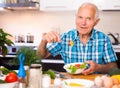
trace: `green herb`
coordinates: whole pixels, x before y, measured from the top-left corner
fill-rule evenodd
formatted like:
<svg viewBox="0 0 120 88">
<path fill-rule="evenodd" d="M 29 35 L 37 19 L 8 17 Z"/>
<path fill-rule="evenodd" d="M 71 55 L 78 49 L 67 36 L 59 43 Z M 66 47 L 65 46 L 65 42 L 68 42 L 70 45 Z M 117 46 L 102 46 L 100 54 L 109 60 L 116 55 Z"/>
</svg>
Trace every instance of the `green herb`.
<svg viewBox="0 0 120 88">
<path fill-rule="evenodd" d="M 80 67 L 80 69 L 86 68 L 87 64 L 88 63 L 83 63 Z"/>
<path fill-rule="evenodd" d="M 65 85 L 67 85 L 69 84 L 65 81 L 64 80 Z"/>
<path fill-rule="evenodd" d="M 37 52 L 32 48 L 28 46 L 23 46 L 17 51 L 16 56 L 14 59 L 10 60 L 9 59 L 9 64 L 12 65 L 17 65 L 15 64 L 19 65 L 19 61 L 18 58 L 20 53 L 22 52 L 25 56 L 24 66 L 25 65 L 29 66 L 33 63 L 37 63 L 40 64 L 41 62 L 40 57 L 38 57 Z"/>
<path fill-rule="evenodd" d="M 46 71 L 42 74 L 49 74 L 52 79 L 54 79 L 56 76 L 55 72 L 51 70 L 47 70 L 49 71 Z"/>
</svg>

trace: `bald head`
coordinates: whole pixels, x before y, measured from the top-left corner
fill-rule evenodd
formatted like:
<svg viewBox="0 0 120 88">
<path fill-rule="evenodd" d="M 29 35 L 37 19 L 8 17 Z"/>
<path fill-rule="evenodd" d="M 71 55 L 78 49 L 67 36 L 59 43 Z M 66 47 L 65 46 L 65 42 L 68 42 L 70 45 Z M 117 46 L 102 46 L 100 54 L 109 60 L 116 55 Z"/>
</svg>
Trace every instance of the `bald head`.
<svg viewBox="0 0 120 88">
<path fill-rule="evenodd" d="M 90 10 L 95 12 L 95 17 L 96 19 L 99 18 L 99 10 L 95 4 L 89 3 L 84 3 L 79 7 L 78 11 L 79 13 L 80 9 L 85 8 L 92 9 Z"/>
</svg>

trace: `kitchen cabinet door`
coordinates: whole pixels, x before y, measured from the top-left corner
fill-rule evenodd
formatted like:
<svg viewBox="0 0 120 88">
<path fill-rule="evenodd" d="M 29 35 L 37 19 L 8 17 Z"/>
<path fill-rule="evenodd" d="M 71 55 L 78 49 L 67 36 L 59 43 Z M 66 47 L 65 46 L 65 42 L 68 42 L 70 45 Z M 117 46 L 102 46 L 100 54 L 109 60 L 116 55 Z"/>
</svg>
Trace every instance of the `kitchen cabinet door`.
<svg viewBox="0 0 120 88">
<path fill-rule="evenodd" d="M 70 11 L 74 10 L 77 10 L 80 5 L 85 2 L 89 2 L 92 0 L 40 0 L 40 10 L 47 11 L 60 11 L 69 10 L 67 11 L 72 10 Z"/>
<path fill-rule="evenodd" d="M 65 10 L 69 10 L 72 3 L 72 1 L 75 1 L 73 0 L 40 0 L 40 10 L 47 11 L 58 11 Z"/>
<path fill-rule="evenodd" d="M 90 0 L 74 0 L 72 4 L 71 10 L 77 10 L 80 6 L 82 4 L 86 2 L 90 2 Z"/>
<path fill-rule="evenodd" d="M 102 6 L 104 1 L 102 0 L 91 0 L 89 1 L 94 4 L 99 8 L 97 9 L 102 10 Z"/>
<path fill-rule="evenodd" d="M 40 0 L 40 10 L 43 11 L 64 11 L 69 10 L 67 11 L 77 10 L 81 4 L 85 3 L 86 2 L 91 2 L 95 4 L 100 8 L 101 8 L 101 3 L 102 5 L 103 0 Z"/>
<path fill-rule="evenodd" d="M 104 0 L 102 4 L 102 10 L 120 10 L 120 0 Z"/>
</svg>

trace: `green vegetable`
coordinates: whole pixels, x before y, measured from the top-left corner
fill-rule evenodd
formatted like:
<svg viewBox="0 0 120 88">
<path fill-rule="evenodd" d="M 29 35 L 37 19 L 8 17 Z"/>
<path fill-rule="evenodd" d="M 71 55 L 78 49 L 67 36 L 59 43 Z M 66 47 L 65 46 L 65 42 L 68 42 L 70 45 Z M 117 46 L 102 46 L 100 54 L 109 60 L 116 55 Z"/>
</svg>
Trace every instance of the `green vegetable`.
<svg viewBox="0 0 120 88">
<path fill-rule="evenodd" d="M 4 75 L 6 75 L 11 72 L 15 72 L 16 73 L 14 70 L 10 70 L 4 67 L 0 68 L 0 69 Z"/>
<path fill-rule="evenodd" d="M 80 67 L 80 69 L 86 68 L 87 64 L 88 63 L 83 63 Z"/>
<path fill-rule="evenodd" d="M 77 69 L 76 66 L 71 66 L 71 73 L 74 74 L 75 73 Z"/>
<path fill-rule="evenodd" d="M 117 75 L 120 74 L 120 68 L 114 68 L 110 70 L 108 74 L 111 76 L 113 75 Z"/>
<path fill-rule="evenodd" d="M 49 71 L 45 71 L 44 74 L 49 74 L 52 79 L 54 79 L 56 76 L 55 72 L 51 70 L 47 70 Z"/>
<path fill-rule="evenodd" d="M 6 83 L 5 80 L 1 80 L 0 78 L 0 85 L 2 83 Z"/>
<path fill-rule="evenodd" d="M 4 67 L 2 68 L 1 69 L 2 73 L 5 75 L 11 71 Z"/>
</svg>

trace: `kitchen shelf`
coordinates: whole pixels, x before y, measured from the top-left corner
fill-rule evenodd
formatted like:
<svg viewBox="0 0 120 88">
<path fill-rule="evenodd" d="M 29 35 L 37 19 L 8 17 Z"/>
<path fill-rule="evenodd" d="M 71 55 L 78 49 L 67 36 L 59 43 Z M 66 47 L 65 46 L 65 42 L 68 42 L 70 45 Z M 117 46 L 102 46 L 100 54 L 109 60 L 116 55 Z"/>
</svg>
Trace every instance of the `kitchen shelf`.
<svg viewBox="0 0 120 88">
<path fill-rule="evenodd" d="M 31 6 L 31 7 L 36 5 L 33 3 L 2 3 L 1 2 L 0 7 L 26 7 Z"/>
</svg>

